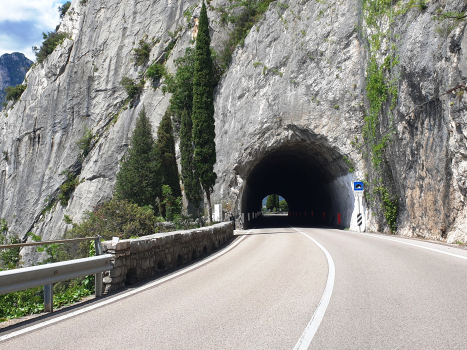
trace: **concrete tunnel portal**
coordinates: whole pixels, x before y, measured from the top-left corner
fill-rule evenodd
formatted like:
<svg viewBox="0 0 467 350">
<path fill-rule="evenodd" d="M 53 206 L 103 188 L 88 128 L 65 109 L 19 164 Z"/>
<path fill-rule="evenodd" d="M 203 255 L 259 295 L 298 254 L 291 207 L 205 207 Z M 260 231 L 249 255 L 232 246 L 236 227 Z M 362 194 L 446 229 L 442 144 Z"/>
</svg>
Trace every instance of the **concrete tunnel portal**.
<svg viewBox="0 0 467 350">
<path fill-rule="evenodd" d="M 331 225 L 349 228 L 355 207 L 355 200 L 352 187 L 353 177 L 349 170 L 349 166 L 341 155 L 336 150 L 317 143 L 302 142 L 286 144 L 270 152 L 261 158 L 248 174 L 243 190 L 241 201 L 241 211 L 243 218 L 244 228 L 254 227 L 255 218 L 262 208 L 262 199 L 269 194 L 277 194 L 283 197 L 287 201 L 289 208 L 289 217 L 298 218 L 311 223 Z"/>
</svg>

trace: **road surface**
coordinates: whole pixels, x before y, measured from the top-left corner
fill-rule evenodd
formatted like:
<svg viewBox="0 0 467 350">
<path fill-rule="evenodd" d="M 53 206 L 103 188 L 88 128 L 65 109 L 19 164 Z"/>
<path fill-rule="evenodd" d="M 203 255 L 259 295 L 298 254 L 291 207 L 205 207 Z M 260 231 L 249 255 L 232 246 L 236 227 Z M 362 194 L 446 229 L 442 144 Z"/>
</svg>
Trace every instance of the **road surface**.
<svg viewBox="0 0 467 350">
<path fill-rule="evenodd" d="M 326 228 L 290 227 L 284 217 L 264 219 L 262 228 L 239 232 L 229 250 L 185 273 L 179 273 L 162 283 L 153 282 L 104 299 L 106 305 L 101 306 L 97 301 L 81 313 L 72 310 L 0 333 L 0 349 L 295 349 L 363 349 L 467 349 L 467 308 L 467 251 L 455 247 L 385 235 L 365 234 Z M 22 334 L 6 339 L 11 334 Z"/>
</svg>

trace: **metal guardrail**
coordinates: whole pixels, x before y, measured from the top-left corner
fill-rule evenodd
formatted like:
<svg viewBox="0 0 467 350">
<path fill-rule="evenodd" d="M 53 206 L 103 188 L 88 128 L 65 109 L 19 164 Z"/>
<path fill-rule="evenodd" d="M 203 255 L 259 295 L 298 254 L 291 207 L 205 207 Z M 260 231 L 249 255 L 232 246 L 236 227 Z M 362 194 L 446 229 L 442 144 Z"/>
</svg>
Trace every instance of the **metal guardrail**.
<svg viewBox="0 0 467 350">
<path fill-rule="evenodd" d="M 96 297 L 102 296 L 103 288 L 103 272 L 113 269 L 111 262 L 113 255 L 108 254 L 102 255 L 102 249 L 99 236 L 97 237 L 50 241 L 16 244 L 4 246 L 0 246 L 0 249 L 29 246 L 34 245 L 41 245 L 72 242 L 90 240 L 95 240 L 96 256 L 92 257 L 72 260 L 30 267 L 22 268 L 14 270 L 0 271 L 0 295 L 1 295 L 44 285 L 44 308 L 45 312 L 53 312 L 53 283 L 68 280 L 93 274 L 95 275 L 95 291 Z"/>
</svg>

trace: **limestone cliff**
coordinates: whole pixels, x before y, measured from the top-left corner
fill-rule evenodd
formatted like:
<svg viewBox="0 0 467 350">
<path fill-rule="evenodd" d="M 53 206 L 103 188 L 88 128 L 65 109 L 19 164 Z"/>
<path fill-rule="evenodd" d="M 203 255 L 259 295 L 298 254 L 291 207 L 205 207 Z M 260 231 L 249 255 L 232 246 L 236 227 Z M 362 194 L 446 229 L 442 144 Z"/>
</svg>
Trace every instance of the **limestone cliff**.
<svg viewBox="0 0 467 350">
<path fill-rule="evenodd" d="M 71 34 L 44 62 L 33 67 L 27 74 L 28 86 L 21 99 L 0 116 L 1 150 L 9 153 L 0 163 L 0 217 L 6 218 L 12 230 L 22 236 L 31 230 L 47 239 L 61 236 L 69 226 L 62 220 L 65 213 L 78 222 L 84 211 L 111 197 L 120 160 L 125 152 L 135 119 L 144 104 L 156 130 L 171 98 L 148 82 L 138 101 L 131 107 L 125 104 L 126 93 L 119 83 L 123 76 L 137 79 L 147 66 L 136 66 L 132 52 L 141 38 L 153 43 L 149 62 L 167 60 L 166 66 L 174 73 L 173 59 L 181 56 L 190 44 L 200 3 L 195 0 L 182 1 L 162 0 L 156 1 L 74 0 L 59 30 Z M 351 180 L 372 178 L 372 164 L 363 137 L 366 116 L 370 107 L 366 97 L 367 69 L 372 52 L 368 41 L 373 29 L 368 26 L 362 1 L 347 0 L 331 1 L 293 0 L 286 3 L 274 2 L 234 53 L 230 67 L 216 89 L 216 132 L 218 181 L 214 189 L 213 203 L 223 202 L 235 214 L 240 215 L 248 177 L 261 160 L 286 146 L 313 154 L 315 166 L 325 169 L 315 178 L 324 180 L 332 204 L 348 217 L 348 223 L 355 229 L 355 202 L 350 186 Z M 464 95 L 445 93 L 467 79 L 465 21 L 456 22 L 452 28 L 443 29 L 444 23 L 433 19 L 438 10 L 464 12 L 464 0 L 428 2 L 428 7 L 409 6 L 389 24 L 399 60 L 393 69 L 398 91 L 397 104 L 392 113 L 381 113 L 377 133 L 381 136 L 392 127 L 391 141 L 384 149 L 385 180 L 399 199 L 398 231 L 404 234 L 467 241 L 465 230 L 467 181 Z M 212 0 L 208 13 L 211 21 L 213 45 L 219 51 L 228 35 L 229 25 L 222 25 L 220 7 L 227 7 L 229 2 Z M 78 175 L 81 182 L 65 208 L 55 201 L 65 177 L 60 174 L 67 169 Z M 371 202 L 371 198 L 365 202 L 366 230 L 386 230 L 387 226 L 379 210 L 380 201 Z M 84 135 L 86 126 L 95 135 L 89 155 L 81 162 L 77 141 Z M 390 48 L 381 47 L 378 59 L 382 61 Z M 166 49 L 176 43 L 172 51 Z"/>
</svg>

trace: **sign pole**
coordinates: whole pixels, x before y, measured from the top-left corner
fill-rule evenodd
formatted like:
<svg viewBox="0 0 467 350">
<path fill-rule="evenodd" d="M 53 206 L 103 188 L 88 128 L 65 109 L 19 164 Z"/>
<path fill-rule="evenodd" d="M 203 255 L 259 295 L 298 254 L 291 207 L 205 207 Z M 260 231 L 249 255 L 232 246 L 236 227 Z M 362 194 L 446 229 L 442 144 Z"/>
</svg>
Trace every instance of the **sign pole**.
<svg viewBox="0 0 467 350">
<path fill-rule="evenodd" d="M 358 205 L 358 211 L 359 215 L 361 213 L 360 208 L 360 196 L 357 197 Z M 358 225 L 359 229 L 359 233 L 361 233 L 361 227 L 362 226 Z"/>
</svg>

